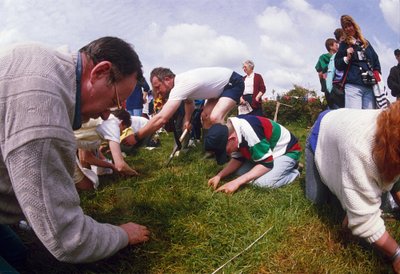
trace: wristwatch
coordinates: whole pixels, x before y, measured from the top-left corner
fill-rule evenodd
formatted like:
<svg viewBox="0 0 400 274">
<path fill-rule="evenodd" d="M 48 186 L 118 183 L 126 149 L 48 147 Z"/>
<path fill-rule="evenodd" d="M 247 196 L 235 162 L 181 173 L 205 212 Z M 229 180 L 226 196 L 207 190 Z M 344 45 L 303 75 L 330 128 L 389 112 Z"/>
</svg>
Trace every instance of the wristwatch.
<svg viewBox="0 0 400 274">
<path fill-rule="evenodd" d="M 135 132 L 134 135 L 136 142 L 139 142 L 140 138 L 139 140 L 138 132 Z"/>
</svg>

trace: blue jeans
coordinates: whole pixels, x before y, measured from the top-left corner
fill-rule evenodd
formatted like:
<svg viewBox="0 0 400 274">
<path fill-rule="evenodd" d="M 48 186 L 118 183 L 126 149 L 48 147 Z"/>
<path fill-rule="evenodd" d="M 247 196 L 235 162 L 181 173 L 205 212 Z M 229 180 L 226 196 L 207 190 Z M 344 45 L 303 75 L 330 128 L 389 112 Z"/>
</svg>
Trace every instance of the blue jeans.
<svg viewBox="0 0 400 274">
<path fill-rule="evenodd" d="M 253 181 L 253 184 L 257 186 L 262 187 L 277 188 L 289 184 L 294 181 L 299 174 L 299 171 L 295 168 L 297 164 L 297 161 L 287 156 L 284 155 L 274 159 L 274 167 L 270 171 L 263 175 Z M 256 164 L 250 161 L 245 161 L 243 165 L 236 171 L 236 175 L 242 175 L 246 173 L 252 169 Z"/>
<path fill-rule="evenodd" d="M 375 99 L 372 87 L 369 87 L 360 85 L 350 84 L 346 84 L 345 87 L 345 107 L 347 108 L 360 109 L 374 109 L 376 108 Z"/>
<path fill-rule="evenodd" d="M 141 117 L 142 115 L 142 110 L 144 109 L 133 109 L 131 110 L 127 110 L 130 114 L 132 116 L 137 116 Z"/>
<path fill-rule="evenodd" d="M 12 266 L 16 267 L 25 264 L 27 257 L 27 248 L 23 244 L 19 237 L 15 233 L 8 225 L 0 224 L 0 273 L 18 273 Z"/>
<path fill-rule="evenodd" d="M 322 204 L 328 201 L 331 195 L 331 193 L 327 186 L 323 183 L 321 179 L 314 160 L 314 153 L 309 142 L 310 136 L 307 140 L 305 149 L 306 169 L 305 195 L 310 201 L 316 204 Z"/>
</svg>

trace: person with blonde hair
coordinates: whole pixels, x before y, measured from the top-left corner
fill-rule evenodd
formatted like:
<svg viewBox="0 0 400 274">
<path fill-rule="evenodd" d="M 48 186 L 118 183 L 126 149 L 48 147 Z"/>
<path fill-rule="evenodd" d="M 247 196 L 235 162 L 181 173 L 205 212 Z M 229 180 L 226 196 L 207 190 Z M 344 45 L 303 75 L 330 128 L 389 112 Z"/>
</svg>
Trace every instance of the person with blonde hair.
<svg viewBox="0 0 400 274">
<path fill-rule="evenodd" d="M 386 110 L 373 110 L 341 109 L 333 111 L 326 111 L 320 114 L 311 131 L 306 143 L 306 195 L 312 202 L 319 204 L 328 201 L 330 192 L 337 197 L 346 214 L 343 224 L 351 230 L 353 235 L 363 238 L 391 259 L 393 268 L 397 274 L 400 270 L 400 248 L 396 241 L 386 230 L 384 221 L 381 215 L 381 208 L 384 194 L 390 191 L 395 201 L 399 202 L 399 184 L 395 183 L 400 179 L 400 153 L 398 149 L 400 145 L 400 102 L 396 102 Z"/>
<path fill-rule="evenodd" d="M 338 51 L 335 57 L 335 65 L 336 69 L 345 73 L 345 108 L 368 109 L 372 109 L 376 108 L 375 99 L 373 89 L 373 85 L 380 81 L 381 68 L 378 56 L 369 41 L 365 39 L 358 24 L 354 20 L 350 15 L 343 15 L 340 20 L 343 31 L 344 30 L 345 36 L 344 41 L 340 43 Z"/>
</svg>

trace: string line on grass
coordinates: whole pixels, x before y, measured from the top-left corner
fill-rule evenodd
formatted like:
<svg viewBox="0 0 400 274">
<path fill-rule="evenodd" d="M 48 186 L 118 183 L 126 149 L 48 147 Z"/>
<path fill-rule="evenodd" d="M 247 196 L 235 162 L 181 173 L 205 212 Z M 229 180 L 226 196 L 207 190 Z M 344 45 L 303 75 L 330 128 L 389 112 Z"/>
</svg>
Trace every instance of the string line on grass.
<svg viewBox="0 0 400 274">
<path fill-rule="evenodd" d="M 269 232 L 273 227 L 273 226 L 267 230 L 260 236 L 248 246 L 243 250 L 230 259 L 218 268 L 213 272 L 211 273 L 214 274 L 216 273 L 224 267 L 229 263 L 246 251 L 249 249 L 257 242 Z"/>
</svg>

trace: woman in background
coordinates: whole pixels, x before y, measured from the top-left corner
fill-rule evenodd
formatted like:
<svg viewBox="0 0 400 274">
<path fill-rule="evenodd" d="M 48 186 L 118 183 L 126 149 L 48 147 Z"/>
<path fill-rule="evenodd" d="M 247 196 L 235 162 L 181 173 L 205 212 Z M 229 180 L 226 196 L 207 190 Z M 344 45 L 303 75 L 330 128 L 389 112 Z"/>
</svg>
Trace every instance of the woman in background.
<svg viewBox="0 0 400 274">
<path fill-rule="evenodd" d="M 351 16 L 347 15 L 343 15 L 340 20 L 342 28 L 345 33 L 345 40 L 340 43 L 338 52 L 335 57 L 335 66 L 337 70 L 344 71 L 346 79 L 345 82 L 345 108 L 368 109 L 372 109 L 376 108 L 374 95 L 372 86 L 380 81 L 379 76 L 381 73 L 381 68 L 378 56 L 369 42 L 363 36 L 360 28 Z"/>
</svg>

